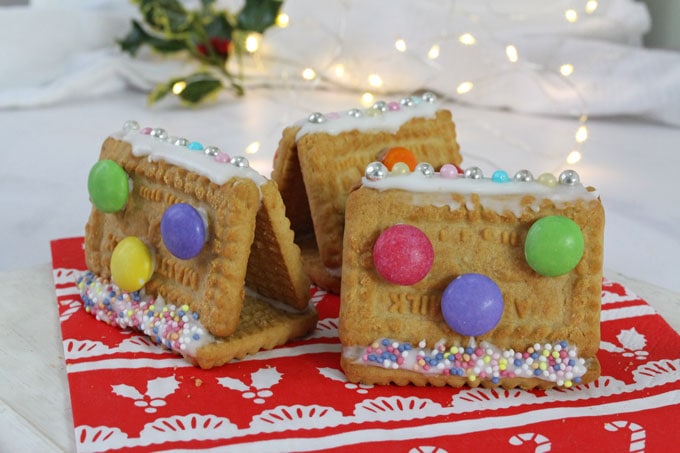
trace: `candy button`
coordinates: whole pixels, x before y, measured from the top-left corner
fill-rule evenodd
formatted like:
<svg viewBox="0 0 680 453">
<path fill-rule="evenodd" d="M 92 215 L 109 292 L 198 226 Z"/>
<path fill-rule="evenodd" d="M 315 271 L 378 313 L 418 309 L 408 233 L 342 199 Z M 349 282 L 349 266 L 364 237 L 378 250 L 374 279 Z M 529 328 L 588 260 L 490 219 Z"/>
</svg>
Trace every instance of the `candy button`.
<svg viewBox="0 0 680 453">
<path fill-rule="evenodd" d="M 91 169 L 88 176 L 88 190 L 90 198 L 95 207 L 99 210 L 106 213 L 112 213 L 117 212 L 123 209 L 127 203 L 129 192 L 129 187 L 128 176 L 121 166 L 117 163 L 111 160 L 99 160 Z"/>
<path fill-rule="evenodd" d="M 451 329 L 462 335 L 469 336 L 477 336 L 482 335 L 495 328 L 502 316 L 504 308 L 504 303 L 501 291 L 495 282 L 487 276 L 480 274 L 470 273 L 461 275 L 452 281 L 443 292 L 441 302 L 441 308 L 444 319 Z"/>
<path fill-rule="evenodd" d="M 418 163 L 418 162 L 414 154 L 408 149 L 401 147 L 393 147 L 384 152 L 380 160 L 391 172 L 394 165 L 398 162 L 402 162 L 408 165 L 410 171 L 414 171 Z"/>
<path fill-rule="evenodd" d="M 430 272 L 434 259 L 434 250 L 429 239 L 421 230 L 414 226 L 403 224 L 398 224 L 388 228 L 382 232 L 374 244 L 373 251 L 374 264 L 378 273 L 386 280 L 392 283 L 400 285 L 411 285 L 420 281 Z"/>
<path fill-rule="evenodd" d="M 146 244 L 138 238 L 133 236 L 129 236 L 120 241 L 113 250 L 110 266 L 112 279 L 119 287 L 125 291 L 136 291 L 142 288 L 149 280 L 153 273 L 153 259 L 150 251 Z"/>
<path fill-rule="evenodd" d="M 525 242 L 525 257 L 530 267 L 540 274 L 546 276 L 559 276 L 571 271 L 581 260 L 584 250 L 584 241 L 582 233 L 578 225 L 569 218 L 562 216 L 547 216 L 536 221 L 528 231 Z"/>
<path fill-rule="evenodd" d="M 162 217 L 160 225 L 162 240 L 167 249 L 175 256 L 180 259 L 187 260 L 192 258 L 199 254 L 205 243 L 206 239 L 206 231 L 205 224 L 202 217 L 198 211 L 190 205 L 183 203 L 178 203 L 167 208 Z"/>
</svg>

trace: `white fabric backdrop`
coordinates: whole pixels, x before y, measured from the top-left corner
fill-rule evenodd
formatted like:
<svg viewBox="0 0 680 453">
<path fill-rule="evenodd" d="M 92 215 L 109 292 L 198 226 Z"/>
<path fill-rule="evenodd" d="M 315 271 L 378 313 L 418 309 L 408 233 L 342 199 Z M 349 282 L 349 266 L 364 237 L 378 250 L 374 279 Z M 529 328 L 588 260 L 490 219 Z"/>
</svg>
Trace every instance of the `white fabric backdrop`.
<svg viewBox="0 0 680 453">
<path fill-rule="evenodd" d="M 460 0 L 456 1 L 362 0 L 288 0 L 283 9 L 291 19 L 289 28 L 268 30 L 262 42 L 260 57 L 249 63 L 247 84 L 268 84 L 294 87 L 306 82 L 299 77 L 304 68 L 311 67 L 320 75 L 313 83 L 320 86 L 401 93 L 427 88 L 472 105 L 513 109 L 521 112 L 578 116 L 634 115 L 680 126 L 680 53 L 641 48 L 641 38 L 651 25 L 645 4 L 631 0 L 600 0 L 595 11 L 587 12 L 583 0 Z M 192 66 L 186 62 L 164 59 L 148 53 L 132 60 L 117 49 L 113 39 L 124 36 L 136 9 L 121 0 L 35 0 L 29 8 L 13 7 L 0 9 L 0 50 L 4 63 L 0 70 L 0 108 L 30 107 L 120 91 L 130 86 L 144 90 L 171 77 L 187 73 Z M 455 88 L 464 81 L 474 82 L 473 90 L 459 96 Z M 475 36 L 476 44 L 468 47 L 457 40 L 464 32 Z M 382 88 L 370 87 L 367 76 L 378 73 L 383 81 Z M 511 62 L 505 54 L 509 44 L 518 50 L 518 62 Z M 560 74 L 559 67 L 570 63 L 575 70 L 568 78 Z M 564 19 L 566 10 L 573 8 L 579 18 L 573 23 Z M 395 50 L 396 39 L 404 39 L 405 51 Z M 428 53 L 436 44 L 439 54 L 437 58 L 428 58 Z M 240 1 L 220 2 L 235 11 Z M 336 73 L 337 64 L 344 66 L 342 77 Z"/>
</svg>

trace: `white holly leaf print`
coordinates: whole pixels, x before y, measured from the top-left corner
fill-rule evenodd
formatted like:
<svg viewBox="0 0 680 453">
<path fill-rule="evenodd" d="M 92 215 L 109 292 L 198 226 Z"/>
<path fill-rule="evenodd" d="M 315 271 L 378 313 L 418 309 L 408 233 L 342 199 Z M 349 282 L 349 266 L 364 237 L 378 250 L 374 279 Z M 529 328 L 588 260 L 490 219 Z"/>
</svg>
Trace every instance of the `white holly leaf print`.
<svg viewBox="0 0 680 453">
<path fill-rule="evenodd" d="M 143 399 L 143 395 L 135 388 L 131 386 L 124 384 L 118 385 L 111 385 L 113 393 L 119 396 L 132 399 L 134 400 Z"/>
<path fill-rule="evenodd" d="M 347 381 L 345 375 L 341 371 L 334 368 L 327 367 L 323 368 L 318 368 L 319 373 L 323 376 L 334 381 L 345 382 Z"/>
<path fill-rule="evenodd" d="M 179 386 L 179 384 L 173 376 L 168 377 L 152 379 L 147 384 L 147 389 L 146 394 L 152 399 L 160 398 L 161 399 L 173 393 Z"/>
<path fill-rule="evenodd" d="M 278 372 L 277 368 L 263 368 L 251 374 L 252 386 L 257 389 L 263 389 L 270 388 L 281 380 L 282 374 Z"/>
<path fill-rule="evenodd" d="M 623 347 L 629 350 L 635 351 L 644 349 L 646 345 L 646 341 L 645 336 L 635 330 L 637 329 L 633 328 L 628 330 L 623 330 L 617 335 L 617 339 Z"/>
<path fill-rule="evenodd" d="M 224 387 L 234 390 L 244 392 L 249 390 L 249 387 L 241 381 L 237 379 L 226 377 L 218 378 L 218 383 Z"/>
</svg>

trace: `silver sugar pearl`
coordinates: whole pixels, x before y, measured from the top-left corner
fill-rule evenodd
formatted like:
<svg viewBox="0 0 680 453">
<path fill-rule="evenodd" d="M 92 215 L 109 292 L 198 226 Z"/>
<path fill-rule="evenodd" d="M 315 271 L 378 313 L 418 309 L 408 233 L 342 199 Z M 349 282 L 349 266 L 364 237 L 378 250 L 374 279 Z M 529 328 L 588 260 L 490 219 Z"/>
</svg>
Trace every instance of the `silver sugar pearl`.
<svg viewBox="0 0 680 453">
<path fill-rule="evenodd" d="M 204 153 L 207 155 L 212 156 L 216 156 L 220 151 L 220 149 L 218 147 L 214 146 L 209 146 L 204 149 Z"/>
<path fill-rule="evenodd" d="M 388 110 L 388 106 L 386 102 L 384 101 L 378 101 L 371 107 L 375 110 L 377 110 L 383 112 L 387 112 Z"/>
<path fill-rule="evenodd" d="M 356 108 L 352 108 L 354 109 L 350 109 L 347 113 L 348 116 L 355 118 L 359 118 L 363 116 L 363 114 L 361 110 Z"/>
<path fill-rule="evenodd" d="M 400 104 L 405 107 L 411 107 L 416 104 L 415 103 L 412 97 L 408 96 L 410 97 L 405 97 L 400 100 Z"/>
<path fill-rule="evenodd" d="M 577 172 L 573 170 L 564 170 L 559 176 L 558 180 L 560 184 L 573 186 L 580 182 L 580 178 Z"/>
<path fill-rule="evenodd" d="M 464 170 L 464 177 L 470 179 L 481 179 L 483 178 L 483 174 L 482 170 L 478 167 L 470 167 Z"/>
<path fill-rule="evenodd" d="M 531 182 L 535 179 L 533 175 L 529 170 L 523 169 L 519 171 L 514 175 L 514 180 L 518 182 Z"/>
<path fill-rule="evenodd" d="M 150 135 L 159 139 L 163 140 L 167 139 L 168 135 L 168 134 L 164 129 L 160 128 L 153 128 L 150 133 Z"/>
<path fill-rule="evenodd" d="M 422 100 L 429 103 L 434 103 L 437 101 L 437 97 L 434 93 L 430 92 L 425 92 L 422 96 Z"/>
<path fill-rule="evenodd" d="M 186 147 L 189 143 L 189 142 L 186 138 L 178 137 L 172 143 L 177 146 L 179 146 Z"/>
<path fill-rule="evenodd" d="M 422 174 L 427 177 L 432 176 L 435 172 L 434 167 L 430 164 L 426 162 L 422 162 L 418 163 L 415 169 L 416 172 L 420 172 Z"/>
<path fill-rule="evenodd" d="M 385 178 L 389 172 L 386 166 L 380 162 L 376 161 L 371 163 L 366 167 L 365 172 L 365 176 L 368 180 L 373 181 L 377 181 L 381 180 Z"/>
<path fill-rule="evenodd" d="M 134 130 L 139 130 L 140 126 L 138 122 L 133 120 L 127 120 L 123 125 L 123 130 L 127 131 Z"/>
<path fill-rule="evenodd" d="M 310 114 L 308 118 L 308 122 L 316 124 L 320 124 L 325 122 L 326 118 L 324 114 L 319 112 L 315 112 L 311 114 Z"/>
<path fill-rule="evenodd" d="M 242 156 L 236 156 L 231 158 L 230 163 L 232 165 L 239 168 L 248 168 L 249 166 L 249 162 L 247 158 Z"/>
</svg>

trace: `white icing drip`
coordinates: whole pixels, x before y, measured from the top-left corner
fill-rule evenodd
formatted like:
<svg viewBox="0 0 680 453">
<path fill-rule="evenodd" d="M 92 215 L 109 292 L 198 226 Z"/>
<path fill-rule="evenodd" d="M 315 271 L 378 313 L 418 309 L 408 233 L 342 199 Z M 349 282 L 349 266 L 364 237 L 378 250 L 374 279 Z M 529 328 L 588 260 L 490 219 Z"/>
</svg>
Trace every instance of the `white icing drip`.
<svg viewBox="0 0 680 453">
<path fill-rule="evenodd" d="M 559 184 L 553 187 L 548 186 L 535 181 L 527 182 L 520 182 L 512 181 L 504 183 L 497 183 L 488 178 L 480 179 L 473 179 L 461 177 L 445 178 L 438 173 L 427 177 L 418 171 L 403 175 L 390 175 L 380 180 L 374 181 L 362 177 L 362 184 L 366 187 L 381 191 L 385 190 L 396 189 L 413 192 L 412 203 L 416 205 L 431 205 L 437 207 L 448 206 L 452 210 L 460 209 L 461 203 L 451 199 L 450 194 L 459 194 L 463 196 L 465 206 L 470 210 L 474 209 L 472 194 L 477 194 L 483 207 L 501 214 L 508 211 L 519 217 L 526 208 L 522 203 L 523 198 L 528 195 L 535 197 L 528 207 L 536 212 L 540 209 L 540 200 L 549 199 L 559 208 L 570 202 L 578 200 L 593 200 L 597 198 L 597 193 L 587 190 L 582 184 L 570 185 Z"/>
<path fill-rule="evenodd" d="M 215 161 L 214 157 L 206 154 L 202 151 L 193 151 L 183 146 L 178 146 L 149 135 L 143 134 L 136 130 L 128 130 L 112 134 L 112 137 L 130 143 L 132 147 L 132 154 L 136 156 L 147 156 L 150 162 L 162 160 L 171 164 L 176 165 L 206 177 L 216 184 L 221 185 L 234 177 L 249 178 L 259 186 L 266 184 L 266 178 L 251 168 L 239 168 L 230 164 Z"/>
<path fill-rule="evenodd" d="M 436 102 L 422 101 L 409 107 L 401 105 L 399 110 L 390 110 L 372 116 L 367 114 L 366 110 L 362 110 L 362 116 L 358 118 L 348 115 L 349 110 L 336 113 L 340 117 L 327 119 L 321 123 L 314 123 L 304 119 L 295 123 L 301 127 L 296 136 L 296 141 L 308 133 L 326 133 L 332 135 L 337 135 L 343 132 L 354 130 L 365 132 L 385 132 L 396 133 L 405 122 L 415 117 L 434 118 L 439 107 Z"/>
</svg>

